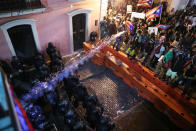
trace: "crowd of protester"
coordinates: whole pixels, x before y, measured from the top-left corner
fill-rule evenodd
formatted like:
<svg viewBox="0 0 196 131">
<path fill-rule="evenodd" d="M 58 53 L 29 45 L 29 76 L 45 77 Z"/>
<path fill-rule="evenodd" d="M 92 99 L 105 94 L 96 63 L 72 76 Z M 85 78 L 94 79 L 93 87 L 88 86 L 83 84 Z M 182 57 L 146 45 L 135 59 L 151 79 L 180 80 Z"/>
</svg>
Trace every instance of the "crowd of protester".
<svg viewBox="0 0 196 131">
<path fill-rule="evenodd" d="M 120 8 L 116 9 L 109 5 L 107 14 L 104 18 L 100 25 L 101 34 L 101 38 L 112 35 L 125 30 L 128 30 L 124 35 L 119 37 L 113 42 L 111 42 L 111 47 L 116 50 L 126 53 L 129 59 L 138 61 L 145 66 L 154 71 L 154 74 L 173 88 L 179 87 L 183 87 L 182 95 L 191 95 L 195 89 L 196 85 L 196 27 L 192 25 L 191 17 L 195 16 L 196 8 L 195 6 L 186 8 L 182 10 L 177 10 L 175 13 L 173 9 L 168 13 L 166 11 L 167 4 L 164 5 L 161 18 L 159 17 L 151 21 L 147 21 L 142 19 L 132 19 L 131 14 L 127 14 L 125 8 Z M 52 91 L 45 91 L 41 97 L 37 100 L 32 102 L 25 107 L 28 116 L 33 125 L 36 129 L 43 128 L 42 125 L 50 117 L 48 112 L 53 112 L 53 115 L 62 114 L 64 123 L 72 130 L 87 130 L 87 125 L 96 130 L 112 130 L 114 126 L 107 117 L 103 117 L 103 108 L 95 96 L 90 96 L 87 92 L 85 87 L 80 83 L 78 78 L 71 76 L 63 80 L 59 83 L 65 83 L 59 92 L 59 88 L 56 88 Z M 50 64 L 46 63 L 43 53 L 37 53 L 32 59 L 31 66 L 35 68 L 36 75 L 29 75 L 31 71 L 27 68 L 31 67 L 21 59 L 15 56 L 12 58 L 10 65 L 4 61 L 0 61 L 0 65 L 8 75 L 11 84 L 18 98 L 22 98 L 24 94 L 29 93 L 34 83 L 31 78 L 37 76 L 38 81 L 47 81 L 51 74 L 62 70 L 64 67 L 62 58 L 59 52 L 53 44 L 49 43 L 46 51 L 50 59 Z M 168 28 L 164 30 L 159 29 L 158 34 L 153 33 L 149 34 L 148 27 L 153 27 L 160 23 L 168 26 Z M 133 6 L 133 11 L 138 12 L 146 12 L 148 8 Z M 126 21 L 130 21 L 134 27 L 131 31 L 126 25 Z M 97 35 L 95 31 L 91 35 L 91 41 L 94 41 Z M 66 99 L 63 99 L 60 94 L 64 91 L 67 95 Z M 53 111 L 50 109 L 45 109 L 49 104 Z M 28 80 L 30 80 L 31 84 L 27 84 Z M 79 116 L 77 112 L 84 116 Z M 137 4 L 133 2 L 132 5 Z M 45 119 L 43 115 L 47 117 Z M 89 123 L 86 125 L 85 122 Z M 158 6 L 154 4 L 153 6 Z"/>
<path fill-rule="evenodd" d="M 100 25 L 101 34 L 101 38 L 112 35 L 125 30 L 129 30 L 124 35 L 117 38 L 116 41 L 111 43 L 111 47 L 118 51 L 126 53 L 129 58 L 139 61 L 145 66 L 154 71 L 155 75 L 161 79 L 161 80 L 165 81 L 174 88 L 179 87 L 183 89 L 182 96 L 186 95 L 190 96 L 194 92 L 196 85 L 196 32 L 196 27 L 192 26 L 192 22 L 190 18 L 195 16 L 196 9 L 195 5 L 191 7 L 186 7 L 185 9 L 174 12 L 174 9 L 167 13 L 166 11 L 167 3 L 162 3 L 163 5 L 162 16 L 149 21 L 142 19 L 136 19 L 131 18 L 131 15 L 126 13 L 126 10 L 122 8 L 118 9 L 113 8 L 109 5 L 107 14 L 104 18 Z M 169 27 L 163 30 L 159 30 L 157 35 L 154 33 L 149 34 L 148 27 L 154 27 L 160 23 Z M 144 7 L 133 6 L 133 11 L 138 12 L 146 12 L 148 9 Z M 135 28 L 131 31 L 126 25 L 126 21 L 130 21 Z M 136 5 L 136 3 L 132 3 L 132 5 Z"/>
</svg>

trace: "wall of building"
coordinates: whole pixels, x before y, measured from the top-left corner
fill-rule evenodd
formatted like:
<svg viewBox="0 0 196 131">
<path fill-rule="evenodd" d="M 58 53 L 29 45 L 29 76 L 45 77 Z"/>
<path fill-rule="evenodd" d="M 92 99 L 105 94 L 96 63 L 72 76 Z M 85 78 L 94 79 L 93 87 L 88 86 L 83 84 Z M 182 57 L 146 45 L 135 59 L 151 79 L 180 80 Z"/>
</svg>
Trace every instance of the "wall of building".
<svg viewBox="0 0 196 131">
<path fill-rule="evenodd" d="M 180 9 L 184 9 L 187 5 L 189 1 L 190 0 L 167 0 L 168 2 L 168 6 L 167 10 L 170 11 L 173 7 L 175 11 Z"/>
<path fill-rule="evenodd" d="M 189 5 L 196 5 L 196 0 L 189 0 Z"/>
<path fill-rule="evenodd" d="M 103 20 L 104 16 L 108 15 L 107 14 L 108 2 L 108 0 L 101 0 L 101 15 L 100 13 L 101 19 L 99 20 Z"/>
<path fill-rule="evenodd" d="M 194 0 L 192 4 L 195 5 L 196 5 L 196 0 Z"/>
<path fill-rule="evenodd" d="M 36 25 L 39 39 L 42 52 L 43 50 L 44 52 L 48 42 L 53 42 L 55 45 L 60 51 L 63 56 L 67 55 L 71 53 L 70 46 L 69 30 L 68 23 L 69 25 L 67 13 L 78 9 L 87 9 L 92 10 L 92 12 L 90 16 L 90 22 L 89 31 L 98 31 L 98 26 L 95 26 L 95 20 L 99 20 L 100 8 L 100 0 L 86 0 L 79 2 L 69 2 L 66 0 L 42 0 L 47 9 L 46 8 L 46 12 L 27 15 L 18 16 L 6 18 L 0 18 L 0 25 L 1 25 L 10 21 L 18 19 L 32 19 L 37 20 Z M 0 30 L 0 59 L 8 59 L 12 56 L 4 35 L 1 29 Z"/>
</svg>

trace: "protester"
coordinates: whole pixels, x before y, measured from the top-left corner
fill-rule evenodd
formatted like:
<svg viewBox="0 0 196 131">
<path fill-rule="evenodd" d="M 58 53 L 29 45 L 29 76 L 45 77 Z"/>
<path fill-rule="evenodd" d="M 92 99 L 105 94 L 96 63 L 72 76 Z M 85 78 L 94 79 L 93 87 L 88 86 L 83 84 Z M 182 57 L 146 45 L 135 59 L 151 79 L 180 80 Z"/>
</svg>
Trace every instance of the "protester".
<svg viewBox="0 0 196 131">
<path fill-rule="evenodd" d="M 177 10 L 171 9 L 169 13 L 166 12 L 166 8 L 167 4 L 164 3 L 161 19 L 157 17 L 147 22 L 144 20 L 130 17 L 130 14 L 127 14 L 120 9 L 114 9 L 111 5 L 108 9 L 107 15 L 104 19 L 103 23 L 107 23 L 107 26 L 111 35 L 116 33 L 124 30 L 128 31 L 125 38 L 117 38 L 115 42 L 111 42 L 111 46 L 118 51 L 121 51 L 125 53 L 129 59 L 133 60 L 134 59 L 139 61 L 150 69 L 155 72 L 155 76 L 158 76 L 160 79 L 165 80 L 174 87 L 176 87 L 179 85 L 174 83 L 176 83 L 177 79 L 187 77 L 191 74 L 184 73 L 191 69 L 187 65 L 186 70 L 183 70 L 185 63 L 189 61 L 196 53 L 195 44 L 196 46 L 196 27 L 191 25 L 193 23 L 190 19 L 194 13 L 189 13 L 195 11 L 195 6 L 185 8 L 184 10 Z M 160 23 L 165 25 L 168 27 L 164 29 L 159 29 L 158 34 L 153 33 L 149 34 L 148 31 L 148 27 L 153 27 Z M 147 12 L 146 8 L 136 7 L 138 8 L 133 7 L 133 12 Z M 183 79 L 186 81 L 185 87 L 184 94 L 186 94 L 187 90 L 190 86 L 190 79 Z M 133 28 L 125 28 L 125 24 L 128 20 L 133 26 Z M 132 1 L 132 5 L 137 4 L 137 1 Z M 158 6 L 154 4 L 151 8 Z M 191 82 L 194 84 L 196 82 Z"/>
<path fill-rule="evenodd" d="M 181 76 L 177 81 L 178 84 L 184 83 L 184 89 L 182 95 L 183 97 L 186 93 L 187 94 L 188 91 L 192 84 L 196 79 L 196 56 L 194 56 L 191 61 L 186 64 L 185 66 L 186 66 L 184 70 L 185 70 L 183 74 Z"/>
</svg>

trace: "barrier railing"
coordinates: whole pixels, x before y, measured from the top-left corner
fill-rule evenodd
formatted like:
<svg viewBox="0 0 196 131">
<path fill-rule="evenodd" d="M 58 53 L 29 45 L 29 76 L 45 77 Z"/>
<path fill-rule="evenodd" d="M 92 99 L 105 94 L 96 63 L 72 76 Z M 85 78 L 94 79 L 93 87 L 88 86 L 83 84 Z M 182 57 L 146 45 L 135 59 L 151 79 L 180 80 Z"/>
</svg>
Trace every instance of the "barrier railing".
<svg viewBox="0 0 196 131">
<path fill-rule="evenodd" d="M 100 65 L 104 65 L 112 71 L 117 76 L 122 78 L 124 82 L 132 88 L 141 96 L 154 104 L 154 105 L 159 111 L 163 112 L 178 126 L 186 130 L 191 128 L 195 123 L 196 117 L 196 104 L 189 101 L 184 98 L 180 95 L 173 89 L 167 85 L 162 81 L 155 77 L 154 78 L 154 73 L 147 68 L 143 66 L 138 62 L 134 60 L 129 60 L 125 54 L 117 51 L 108 46 L 105 46 L 99 53 L 95 54 L 93 58 L 91 59 L 95 64 Z M 92 44 L 84 42 L 83 45 L 84 45 L 84 49 L 88 54 L 88 51 L 92 48 Z"/>
</svg>

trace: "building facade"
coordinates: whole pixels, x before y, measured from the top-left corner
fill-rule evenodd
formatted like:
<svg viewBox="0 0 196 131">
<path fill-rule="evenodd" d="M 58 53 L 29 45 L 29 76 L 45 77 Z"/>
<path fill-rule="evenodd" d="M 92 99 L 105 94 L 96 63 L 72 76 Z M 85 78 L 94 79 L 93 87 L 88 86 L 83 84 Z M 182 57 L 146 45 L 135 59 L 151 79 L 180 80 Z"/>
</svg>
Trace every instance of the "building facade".
<svg viewBox="0 0 196 131">
<path fill-rule="evenodd" d="M 66 56 L 74 53 L 75 48 L 77 48 L 78 44 L 82 45 L 81 41 L 88 41 L 90 32 L 94 31 L 98 31 L 99 20 L 100 12 L 100 0 L 23 0 L 23 2 L 20 6 L 17 2 L 13 7 L 14 3 L 5 3 L 11 0 L 3 0 L 0 5 L 3 5 L 0 8 L 0 59 L 9 59 L 13 56 L 18 55 L 31 55 L 35 49 L 40 52 L 44 52 L 46 48 L 48 43 L 51 42 L 60 50 L 62 56 Z M 35 1 L 35 3 L 32 2 Z"/>
</svg>

